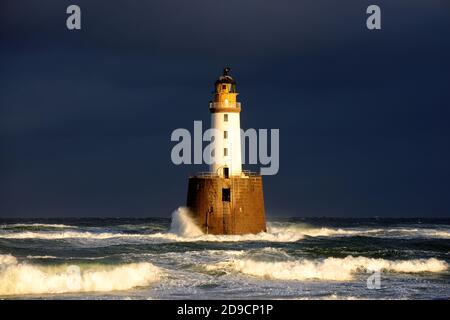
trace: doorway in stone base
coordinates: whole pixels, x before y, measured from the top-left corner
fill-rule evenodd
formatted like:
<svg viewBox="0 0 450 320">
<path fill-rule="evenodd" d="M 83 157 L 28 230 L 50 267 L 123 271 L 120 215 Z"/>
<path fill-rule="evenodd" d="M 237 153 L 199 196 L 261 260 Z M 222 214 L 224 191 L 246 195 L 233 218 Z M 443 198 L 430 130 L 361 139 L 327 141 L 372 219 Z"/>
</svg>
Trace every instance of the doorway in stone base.
<svg viewBox="0 0 450 320">
<path fill-rule="evenodd" d="M 226 202 L 230 202 L 231 196 L 231 192 L 230 188 L 222 188 L 222 201 Z"/>
</svg>

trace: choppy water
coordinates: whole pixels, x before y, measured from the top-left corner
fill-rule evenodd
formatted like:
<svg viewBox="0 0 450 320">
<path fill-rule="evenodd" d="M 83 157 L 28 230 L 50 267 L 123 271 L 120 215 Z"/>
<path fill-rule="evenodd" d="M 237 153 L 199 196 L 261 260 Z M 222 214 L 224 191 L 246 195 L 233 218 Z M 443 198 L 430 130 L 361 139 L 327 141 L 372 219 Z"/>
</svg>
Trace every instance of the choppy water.
<svg viewBox="0 0 450 320">
<path fill-rule="evenodd" d="M 276 298 L 299 299 L 450 299 L 450 219 L 331 219 L 327 218 L 307 219 L 276 219 L 269 222 L 269 232 L 256 235 L 232 236 L 203 235 L 180 209 L 174 215 L 172 226 L 170 219 L 40 219 L 28 220 L 0 219 L 0 298 L 95 299 L 219 299 Z M 381 271 L 380 289 L 367 289 L 367 278 L 377 270 Z"/>
</svg>

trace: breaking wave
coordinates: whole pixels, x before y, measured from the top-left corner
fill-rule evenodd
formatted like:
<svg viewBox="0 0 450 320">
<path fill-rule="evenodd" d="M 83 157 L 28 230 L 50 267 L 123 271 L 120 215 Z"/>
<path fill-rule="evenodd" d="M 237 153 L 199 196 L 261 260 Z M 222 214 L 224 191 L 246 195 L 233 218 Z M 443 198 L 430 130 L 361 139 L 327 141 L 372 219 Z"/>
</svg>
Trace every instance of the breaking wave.
<svg viewBox="0 0 450 320">
<path fill-rule="evenodd" d="M 128 239 L 140 241 L 155 241 L 198 242 L 228 242 L 251 241 L 284 242 L 293 242 L 302 239 L 303 235 L 298 233 L 282 230 L 275 230 L 272 232 L 264 232 L 257 234 L 235 235 L 216 235 L 204 234 L 194 221 L 191 216 L 188 209 L 183 206 L 173 212 L 171 226 L 169 232 L 161 232 L 150 234 L 135 234 L 115 232 L 98 232 L 65 230 L 63 231 L 32 231 L 16 232 L 0 233 L 0 238 L 9 239 L 37 239 L 50 240 L 73 239 L 91 239 L 96 240 L 119 239 Z"/>
<path fill-rule="evenodd" d="M 420 229 L 416 228 L 377 228 L 371 229 L 363 228 L 350 228 L 346 229 L 340 228 L 314 227 L 306 224 L 298 223 L 268 223 L 268 232 L 273 233 L 285 232 L 289 233 L 312 237 L 355 236 L 380 237 L 395 238 L 404 238 L 402 237 L 411 238 L 419 237 L 428 238 L 450 238 L 450 230 L 446 229 L 440 229 L 424 228 Z"/>
<path fill-rule="evenodd" d="M 308 225 L 304 224 L 297 224 L 291 223 L 287 224 L 279 223 L 268 223 L 268 231 L 271 233 L 277 233 L 282 232 L 302 235 L 303 236 L 316 237 L 337 236 L 352 235 L 356 235 L 361 233 L 361 231 L 355 230 L 347 230 L 340 228 L 337 229 L 321 227 L 312 227 Z M 378 229 L 373 231 L 375 232 L 380 230 Z"/>
<path fill-rule="evenodd" d="M 0 295 L 41 294 L 53 294 L 57 293 L 107 291 L 126 290 L 140 286 L 146 286 L 158 280 L 162 274 L 160 269 L 150 263 L 143 262 L 137 263 L 110 265 L 62 265 L 54 266 L 30 264 L 26 262 L 19 262 L 13 255 L 0 255 Z"/>
<path fill-rule="evenodd" d="M 59 239 L 99 239 L 124 238 L 136 238 L 144 236 L 140 234 L 135 234 L 113 233 L 107 232 L 97 233 L 86 231 L 82 232 L 76 231 L 47 232 L 37 232 L 25 231 L 27 232 L 12 233 L 8 233 L 0 234 L 0 238 L 9 239 L 42 239 L 46 240 Z"/>
<path fill-rule="evenodd" d="M 343 237 L 358 236 L 392 238 L 450 238 L 450 231 L 447 227 L 443 229 L 423 228 L 342 228 L 317 227 L 302 223 L 274 222 L 268 224 L 268 231 L 257 234 L 235 235 L 218 235 L 204 234 L 194 221 L 188 209 L 183 206 L 173 212 L 171 226 L 169 232 L 145 233 L 131 233 L 127 230 L 114 231 L 108 230 L 101 231 L 83 230 L 77 227 L 59 224 L 24 224 L 6 225 L 0 226 L 0 239 L 31 239 L 54 240 L 72 239 L 93 240 L 111 240 L 124 241 L 165 242 L 169 241 L 180 242 L 229 242 L 252 241 L 279 242 L 295 242 L 307 237 Z M 145 230 L 144 225 L 140 230 Z"/>
<path fill-rule="evenodd" d="M 249 275 L 268 279 L 291 280 L 305 280 L 312 279 L 342 281 L 352 280 L 356 272 L 370 272 L 379 271 L 403 273 L 441 272 L 448 269 L 448 264 L 444 261 L 433 258 L 427 259 L 401 260 L 390 260 L 348 256 L 344 258 L 328 258 L 321 260 L 310 260 L 306 259 L 291 261 L 263 261 L 249 258 L 235 259 L 213 265 L 206 265 L 206 270 L 221 270 L 241 273 Z"/>
<path fill-rule="evenodd" d="M 169 235 L 160 233 L 153 236 L 164 237 L 176 241 L 213 241 L 217 242 L 236 241 L 256 241 L 279 242 L 294 242 L 302 239 L 306 236 L 311 237 L 356 236 L 391 237 L 419 237 L 442 238 L 450 238 L 450 230 L 405 228 L 394 228 L 384 229 L 380 228 L 368 229 L 352 229 L 317 227 L 299 223 L 268 223 L 268 231 L 257 234 L 235 235 L 205 235 L 193 220 L 187 208 L 181 207 L 172 213 L 172 223 Z"/>
<path fill-rule="evenodd" d="M 77 230 L 39 231 L 5 232 L 0 233 L 0 238 L 7 239 L 34 239 L 51 240 L 74 239 L 91 239 L 96 240 L 119 239 L 128 239 L 140 241 L 165 241 L 188 242 L 228 242 L 251 241 L 284 242 L 294 242 L 303 238 L 304 234 L 295 230 L 279 228 L 269 228 L 269 232 L 262 232 L 258 234 L 234 235 L 218 235 L 204 234 L 196 224 L 192 218 L 188 209 L 183 206 L 173 212 L 171 226 L 169 232 L 161 232 L 150 234 L 138 234 L 114 232 L 96 232 Z"/>
<path fill-rule="evenodd" d="M 15 227 L 35 227 L 39 228 L 40 227 L 59 228 L 78 228 L 75 226 L 73 226 L 61 224 L 54 224 L 36 223 L 18 223 L 14 224 L 6 224 L 0 225 L 0 228 L 5 228 L 10 227 L 14 228 Z"/>
</svg>

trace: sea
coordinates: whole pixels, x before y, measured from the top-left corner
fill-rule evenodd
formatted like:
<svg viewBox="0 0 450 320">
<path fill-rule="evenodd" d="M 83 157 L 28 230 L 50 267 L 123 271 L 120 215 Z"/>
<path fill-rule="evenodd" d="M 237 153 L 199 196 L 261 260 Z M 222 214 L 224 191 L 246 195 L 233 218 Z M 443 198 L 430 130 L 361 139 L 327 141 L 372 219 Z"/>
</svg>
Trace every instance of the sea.
<svg viewBox="0 0 450 320">
<path fill-rule="evenodd" d="M 119 218 L 5 219 L 0 218 L 0 299 L 233 299 L 450 299 L 450 219 L 415 218 L 411 219 L 377 218 L 268 218 L 268 232 L 252 235 L 204 235 L 191 219 L 187 210 L 181 206 L 170 217 L 137 219 Z"/>
</svg>

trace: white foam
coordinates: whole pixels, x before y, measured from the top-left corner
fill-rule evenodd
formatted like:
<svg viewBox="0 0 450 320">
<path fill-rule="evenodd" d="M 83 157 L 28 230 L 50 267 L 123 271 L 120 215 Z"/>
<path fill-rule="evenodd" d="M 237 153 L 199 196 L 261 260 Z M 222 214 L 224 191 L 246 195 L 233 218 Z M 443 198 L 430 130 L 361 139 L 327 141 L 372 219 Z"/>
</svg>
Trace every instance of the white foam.
<svg viewBox="0 0 450 320">
<path fill-rule="evenodd" d="M 90 232 L 66 231 L 39 231 L 35 232 L 28 231 L 24 232 L 4 233 L 0 234 L 0 238 L 9 239 L 42 239 L 47 240 L 70 239 L 98 239 L 123 238 L 136 238 L 143 236 L 139 234 L 133 234 L 111 233 L 107 232 L 99 233 Z"/>
<path fill-rule="evenodd" d="M 69 265 L 49 266 L 30 264 L 25 262 L 19 263 L 17 259 L 11 255 L 0 255 L 0 295 L 42 294 L 49 293 L 47 294 L 76 292 L 127 290 L 139 286 L 146 286 L 159 279 L 162 273 L 160 269 L 149 263 L 144 262 L 116 265 L 93 265 L 89 266 Z"/>
<path fill-rule="evenodd" d="M 233 259 L 213 265 L 206 265 L 207 270 L 226 270 L 269 279 L 290 280 L 305 280 L 310 279 L 344 281 L 352 280 L 355 273 L 366 271 L 381 271 L 403 273 L 437 272 L 441 272 L 448 269 L 448 264 L 444 261 L 433 258 L 427 259 L 401 260 L 394 260 L 376 259 L 372 258 L 347 256 L 346 258 L 328 258 L 321 260 L 311 260 L 305 259 L 290 261 L 262 261 L 249 258 Z"/>
<path fill-rule="evenodd" d="M 399 237 L 404 236 L 414 237 L 437 238 L 450 238 L 450 231 L 448 230 L 441 229 L 423 228 L 417 229 L 419 228 L 393 228 L 385 230 L 388 235 Z"/>
<path fill-rule="evenodd" d="M 286 223 L 274 222 L 272 223 L 268 223 L 268 231 L 271 233 L 289 233 L 312 237 L 355 236 L 365 236 L 395 238 L 407 237 L 412 238 L 416 237 L 423 238 L 450 238 L 450 230 L 446 229 L 420 228 L 399 228 L 401 227 L 393 228 L 339 228 L 319 227 L 315 227 L 302 223 Z"/>
<path fill-rule="evenodd" d="M 0 254 L 0 267 L 6 266 L 8 265 L 17 264 L 17 261 L 15 257 L 11 255 L 4 255 Z"/>
<path fill-rule="evenodd" d="M 281 233 L 274 233 L 276 234 L 262 232 L 258 234 L 232 235 L 218 235 L 204 234 L 200 236 L 194 237 L 185 237 L 179 236 L 175 234 L 156 234 L 152 237 L 160 237 L 164 239 L 176 241 L 181 242 L 240 242 L 249 241 L 280 242 L 294 242 L 304 238 L 300 235 Z"/>
<path fill-rule="evenodd" d="M 287 233 L 298 234 L 303 236 L 318 237 L 334 236 L 336 235 L 340 236 L 347 235 L 356 235 L 361 232 L 357 230 L 348 230 L 340 228 L 337 229 L 321 227 L 312 227 L 306 224 L 298 223 L 285 223 L 287 224 L 279 223 L 268 223 L 268 231 L 271 233 Z"/>
<path fill-rule="evenodd" d="M 53 231 L 45 231 L 35 232 L 25 231 L 27 232 L 0 233 L 0 238 L 7 239 L 30 239 L 53 240 L 75 239 L 90 240 L 108 240 L 112 239 L 125 240 L 139 240 L 170 241 L 184 242 L 205 241 L 245 241 L 243 237 L 236 238 L 225 236 L 218 237 L 200 234 L 196 236 L 192 233 L 182 231 L 178 234 L 174 232 L 147 234 L 135 234 L 117 233 L 103 232 L 97 233 L 85 231 L 86 232 L 68 231 L 55 232 Z M 192 226 L 188 228 L 192 230 Z M 256 239 L 259 237 L 253 237 Z"/>
</svg>

